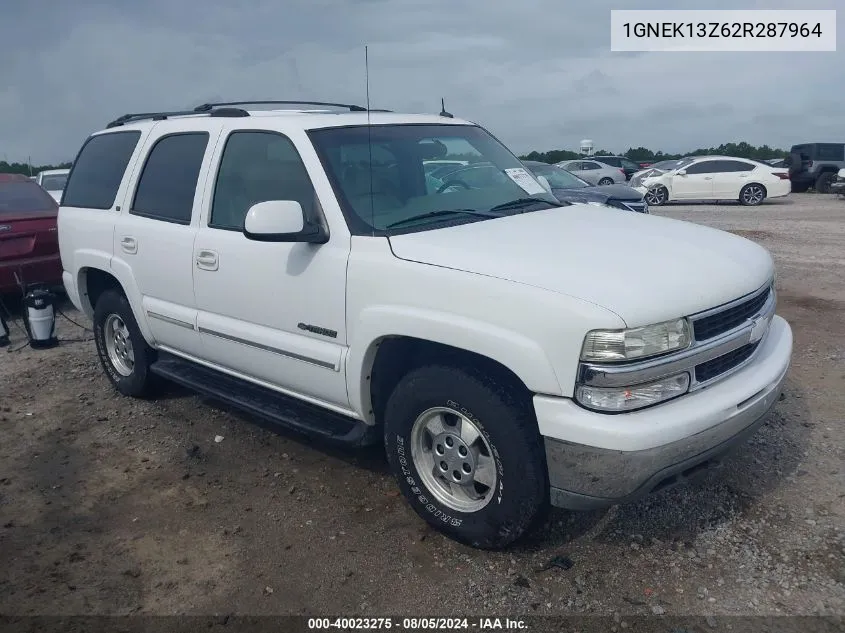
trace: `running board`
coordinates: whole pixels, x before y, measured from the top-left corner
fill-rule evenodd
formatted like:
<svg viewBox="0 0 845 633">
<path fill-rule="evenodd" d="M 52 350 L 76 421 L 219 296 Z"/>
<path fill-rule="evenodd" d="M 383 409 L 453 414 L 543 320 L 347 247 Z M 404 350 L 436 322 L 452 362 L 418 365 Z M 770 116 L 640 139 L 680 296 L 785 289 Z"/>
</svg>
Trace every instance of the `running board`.
<svg viewBox="0 0 845 633">
<path fill-rule="evenodd" d="M 364 446 L 377 443 L 380 439 L 380 432 L 374 427 L 363 422 L 277 392 L 250 382 L 163 352 L 159 352 L 159 359 L 150 366 L 150 371 L 161 377 L 279 426 L 337 443 L 352 446 Z"/>
</svg>

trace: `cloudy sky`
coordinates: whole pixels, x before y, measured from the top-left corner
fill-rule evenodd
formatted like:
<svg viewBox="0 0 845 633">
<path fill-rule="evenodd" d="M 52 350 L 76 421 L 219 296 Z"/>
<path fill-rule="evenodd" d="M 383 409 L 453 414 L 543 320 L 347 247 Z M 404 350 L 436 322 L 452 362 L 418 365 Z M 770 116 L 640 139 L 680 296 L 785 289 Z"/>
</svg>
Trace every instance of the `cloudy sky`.
<svg viewBox="0 0 845 633">
<path fill-rule="evenodd" d="M 830 53 L 614 53 L 610 52 L 610 8 L 655 9 L 784 8 L 841 9 L 837 18 L 843 24 L 844 0 L 672 0 L 605 1 L 601 0 L 261 0 L 239 3 L 228 0 L 82 0 L 5 2 L 0 21 L 0 159 L 46 163 L 72 159 L 85 137 L 123 112 L 181 108 L 213 99 L 309 99 L 364 103 L 364 44 L 369 45 L 371 106 L 416 112 L 437 112 L 442 95 L 450 112 L 483 124 L 518 153 L 559 148 L 576 149 L 581 138 L 592 138 L 597 146 L 618 152 L 639 145 L 676 152 L 738 140 L 784 147 L 801 141 L 845 140 L 845 43 Z"/>
</svg>

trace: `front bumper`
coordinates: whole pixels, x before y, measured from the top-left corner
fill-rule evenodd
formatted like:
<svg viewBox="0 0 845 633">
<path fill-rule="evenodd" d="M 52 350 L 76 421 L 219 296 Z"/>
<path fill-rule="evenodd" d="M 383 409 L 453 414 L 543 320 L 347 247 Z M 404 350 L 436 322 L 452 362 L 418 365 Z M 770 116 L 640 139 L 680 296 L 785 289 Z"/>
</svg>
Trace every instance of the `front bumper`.
<svg viewBox="0 0 845 633">
<path fill-rule="evenodd" d="M 569 509 L 592 509 L 635 500 L 653 491 L 676 483 L 707 465 L 742 442 L 763 424 L 782 391 L 790 363 L 792 348 L 792 331 L 786 320 L 774 316 L 769 331 L 753 361 L 724 380 L 670 402 L 639 411 L 615 415 L 602 414 L 585 410 L 569 399 L 535 395 L 534 403 L 541 432 L 544 436 L 552 505 Z"/>
<path fill-rule="evenodd" d="M 831 193 L 841 194 L 845 194 L 845 180 L 837 181 L 831 184 L 830 189 Z"/>
</svg>

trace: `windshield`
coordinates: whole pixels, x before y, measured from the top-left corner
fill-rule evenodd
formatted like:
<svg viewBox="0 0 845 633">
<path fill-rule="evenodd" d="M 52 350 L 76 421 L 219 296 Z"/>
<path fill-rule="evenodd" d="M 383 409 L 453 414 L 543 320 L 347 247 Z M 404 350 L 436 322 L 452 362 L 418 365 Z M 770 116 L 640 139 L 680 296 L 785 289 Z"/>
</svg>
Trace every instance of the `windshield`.
<svg viewBox="0 0 845 633">
<path fill-rule="evenodd" d="M 41 185 L 46 191 L 62 191 L 65 187 L 68 178 L 68 174 L 54 174 L 52 175 L 43 175 Z"/>
<path fill-rule="evenodd" d="M 56 202 L 40 186 L 33 181 L 0 182 L 0 218 L 5 214 L 12 214 L 50 211 L 55 210 Z"/>
<path fill-rule="evenodd" d="M 352 233 L 357 235 L 402 233 L 437 228 L 450 224 L 489 220 L 494 215 L 508 215 L 561 205 L 525 168 L 513 154 L 482 128 L 473 125 L 427 124 L 400 124 L 317 129 L 308 132 L 339 200 Z M 433 160 L 464 162 L 468 164 L 442 165 L 440 169 L 427 173 L 426 163 Z M 521 203 L 502 210 L 493 208 L 517 200 Z"/>
<path fill-rule="evenodd" d="M 527 166 L 535 176 L 543 176 L 548 182 L 553 189 L 567 189 L 582 188 L 591 186 L 589 183 L 560 167 L 553 165 L 544 165 L 528 164 Z"/>
</svg>

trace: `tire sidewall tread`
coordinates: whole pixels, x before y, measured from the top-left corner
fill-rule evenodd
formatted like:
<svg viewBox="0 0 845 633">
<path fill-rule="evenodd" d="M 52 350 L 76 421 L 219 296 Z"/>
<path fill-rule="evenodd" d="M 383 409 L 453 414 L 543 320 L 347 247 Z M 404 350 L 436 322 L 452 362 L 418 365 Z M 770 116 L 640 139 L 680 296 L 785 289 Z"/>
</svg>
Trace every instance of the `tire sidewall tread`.
<svg viewBox="0 0 845 633">
<path fill-rule="evenodd" d="M 385 444 L 389 463 L 403 493 L 415 511 L 432 526 L 460 542 L 482 549 L 501 549 L 520 537 L 543 517 L 548 507 L 548 484 L 544 449 L 532 408 L 525 403 L 509 388 L 476 371 L 445 365 L 428 365 L 413 370 L 404 377 L 389 398 L 385 411 Z M 414 421 L 423 411 L 438 406 L 455 409 L 473 421 L 490 445 L 497 470 L 497 488 L 494 498 L 482 509 L 473 513 L 461 513 L 442 505 L 425 487 L 411 458 L 411 431 Z"/>
<path fill-rule="evenodd" d="M 124 294 L 113 290 L 107 290 L 98 298 L 94 311 L 94 337 L 98 356 L 108 379 L 121 394 L 140 398 L 150 392 L 154 378 L 148 368 L 154 359 L 154 351 L 149 346 L 141 333 L 130 304 Z M 104 337 L 104 321 L 110 314 L 117 314 L 123 320 L 129 331 L 134 353 L 134 367 L 131 375 L 125 376 L 117 372 L 109 359 Z"/>
</svg>

